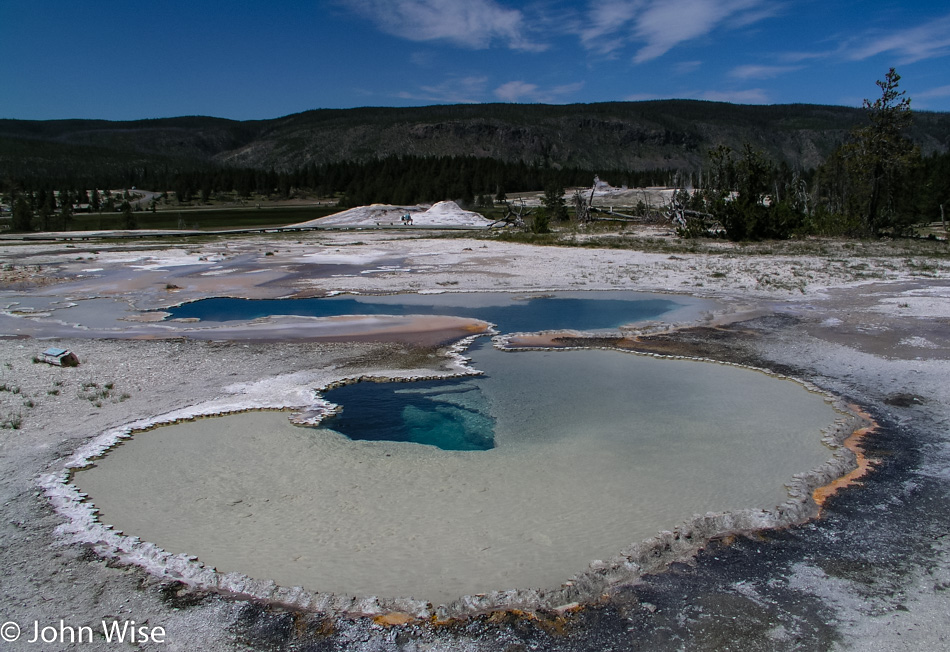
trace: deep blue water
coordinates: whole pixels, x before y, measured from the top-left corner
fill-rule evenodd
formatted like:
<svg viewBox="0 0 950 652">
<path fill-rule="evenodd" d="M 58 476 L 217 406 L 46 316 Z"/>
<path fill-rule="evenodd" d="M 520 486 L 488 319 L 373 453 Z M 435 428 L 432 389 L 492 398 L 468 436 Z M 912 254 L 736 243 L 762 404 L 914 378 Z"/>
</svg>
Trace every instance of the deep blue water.
<svg viewBox="0 0 950 652">
<path fill-rule="evenodd" d="M 322 317 L 349 315 L 447 315 L 475 318 L 494 323 L 503 332 L 515 332 L 565 329 L 588 330 L 611 329 L 629 323 L 656 318 L 681 305 L 668 299 L 642 297 L 630 292 L 599 293 L 557 293 L 535 297 L 497 293 L 448 294 L 438 295 L 403 295 L 379 297 L 352 297 L 346 296 L 304 299 L 256 300 L 225 298 L 204 299 L 168 309 L 171 318 L 194 318 L 213 322 L 254 319 L 274 315 L 292 315 Z"/>
<path fill-rule="evenodd" d="M 445 450 L 488 450 L 494 447 L 494 418 L 488 413 L 486 401 L 480 388 L 469 379 L 448 379 L 436 381 L 423 381 L 412 383 L 386 383 L 364 382 L 340 387 L 324 393 L 325 398 L 344 407 L 342 412 L 323 421 L 321 426 L 332 429 L 354 440 L 400 441 L 435 446 Z"/>
</svg>

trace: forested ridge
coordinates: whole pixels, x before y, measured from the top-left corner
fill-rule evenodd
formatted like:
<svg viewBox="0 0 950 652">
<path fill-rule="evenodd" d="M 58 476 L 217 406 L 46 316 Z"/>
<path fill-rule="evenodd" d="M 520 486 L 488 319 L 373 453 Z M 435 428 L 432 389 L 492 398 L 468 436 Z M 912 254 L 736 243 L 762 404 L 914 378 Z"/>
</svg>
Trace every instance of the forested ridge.
<svg viewBox="0 0 950 652">
<path fill-rule="evenodd" d="M 195 116 L 140 121 L 68 120 L 38 121 L 0 120 L 0 179 L 23 180 L 39 177 L 58 184 L 101 174 L 147 177 L 168 169 L 174 171 L 221 165 L 289 173 L 307 166 L 344 162 L 362 162 L 394 156 L 431 158 L 472 156 L 543 167 L 635 170 L 666 169 L 697 170 L 703 166 L 707 150 L 723 144 L 737 150 L 748 143 L 778 162 L 802 169 L 816 168 L 865 119 L 862 109 L 813 105 L 752 106 L 688 100 L 562 105 L 487 104 L 396 108 L 366 108 L 310 111 L 270 120 L 238 121 Z M 950 150 L 950 114 L 917 112 L 909 135 L 925 155 Z"/>
<path fill-rule="evenodd" d="M 9 201 L 24 197 L 33 221 L 21 216 L 19 227 L 28 229 L 57 223 L 50 219 L 59 209 L 64 227 L 72 204 L 90 205 L 93 210 L 120 210 L 113 198 L 89 194 L 90 189 L 141 188 L 172 192 L 177 203 L 206 202 L 218 196 L 335 197 L 342 206 L 378 202 L 404 204 L 451 199 L 477 207 L 513 192 L 588 186 L 596 173 L 616 186 L 672 185 L 683 189 L 680 216 L 684 232 L 705 233 L 707 225 L 685 215 L 717 219 L 736 238 L 788 237 L 801 232 L 874 233 L 889 229 L 900 231 L 918 219 L 937 219 L 950 198 L 950 114 L 913 112 L 896 85 L 900 77 L 891 69 L 882 99 L 867 102 L 864 109 L 809 105 L 750 106 L 682 100 L 556 106 L 500 104 L 309 111 L 272 120 L 239 122 L 203 116 L 120 122 L 96 120 L 21 121 L 0 119 L 0 189 Z"/>
</svg>

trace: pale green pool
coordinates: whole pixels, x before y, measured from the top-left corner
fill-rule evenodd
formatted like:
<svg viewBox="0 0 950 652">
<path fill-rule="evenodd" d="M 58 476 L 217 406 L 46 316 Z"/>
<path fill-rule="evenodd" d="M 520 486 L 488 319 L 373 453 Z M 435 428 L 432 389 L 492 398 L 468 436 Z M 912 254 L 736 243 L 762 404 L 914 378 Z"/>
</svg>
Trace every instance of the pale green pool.
<svg viewBox="0 0 950 652">
<path fill-rule="evenodd" d="M 494 447 L 487 450 L 448 450 L 412 442 L 354 441 L 332 430 L 293 427 L 284 413 L 258 412 L 200 420 L 139 433 L 73 479 L 101 511 L 101 520 L 171 551 L 193 554 L 220 571 L 234 571 L 316 591 L 387 597 L 410 596 L 439 603 L 464 595 L 512 588 L 555 588 L 594 560 L 613 556 L 626 547 L 701 512 L 773 507 L 787 500 L 785 484 L 794 474 L 816 468 L 831 456 L 820 435 L 839 415 L 827 401 L 796 383 L 738 367 L 693 361 L 660 359 L 602 350 L 505 353 L 486 347 L 474 352 L 472 364 L 487 376 L 461 380 L 469 391 L 459 392 L 457 383 L 442 404 L 461 401 L 494 421 Z M 345 411 L 359 411 L 359 400 L 344 406 Z M 419 392 L 410 382 L 399 391 Z"/>
</svg>

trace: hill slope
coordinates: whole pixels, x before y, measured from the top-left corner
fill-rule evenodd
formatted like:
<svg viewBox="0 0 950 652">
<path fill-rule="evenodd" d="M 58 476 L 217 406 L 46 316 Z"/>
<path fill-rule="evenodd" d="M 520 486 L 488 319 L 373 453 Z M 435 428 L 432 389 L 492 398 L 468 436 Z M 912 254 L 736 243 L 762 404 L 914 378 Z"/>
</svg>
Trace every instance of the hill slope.
<svg viewBox="0 0 950 652">
<path fill-rule="evenodd" d="M 707 150 L 723 143 L 737 150 L 747 143 L 794 167 L 814 167 L 858 125 L 866 120 L 863 109 L 810 105 L 753 106 L 686 100 L 556 105 L 495 104 L 309 111 L 271 120 L 241 122 L 207 117 L 188 117 L 121 122 L 89 120 L 29 121 L 0 119 L 0 174 L 15 178 L 29 172 L 81 173 L 92 167 L 162 165 L 180 169 L 220 164 L 283 171 L 307 165 L 399 155 L 437 156 L 472 155 L 558 167 L 647 169 L 658 168 L 696 168 L 702 165 Z M 950 113 L 917 113 L 911 137 L 928 153 L 950 150 Z"/>
</svg>

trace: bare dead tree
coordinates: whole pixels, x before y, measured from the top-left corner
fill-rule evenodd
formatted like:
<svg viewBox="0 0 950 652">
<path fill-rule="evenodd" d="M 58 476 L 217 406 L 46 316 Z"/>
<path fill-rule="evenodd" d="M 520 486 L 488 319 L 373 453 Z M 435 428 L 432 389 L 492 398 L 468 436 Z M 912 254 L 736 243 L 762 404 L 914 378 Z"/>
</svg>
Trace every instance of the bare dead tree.
<svg viewBox="0 0 950 652">
<path fill-rule="evenodd" d="M 488 227 L 494 227 L 499 225 L 506 226 L 513 226 L 522 228 L 526 227 L 525 218 L 532 212 L 527 207 L 523 198 L 519 198 L 519 204 L 514 206 L 506 200 L 504 201 L 505 211 L 503 218 L 492 223 Z"/>
<path fill-rule="evenodd" d="M 606 208 L 591 207 L 590 212 L 603 213 L 612 217 L 604 218 L 596 218 L 591 216 L 592 221 L 596 219 L 599 220 L 620 221 L 639 222 L 643 222 L 643 219 L 636 216 L 617 212 L 611 208 Z"/>
<path fill-rule="evenodd" d="M 667 208 L 666 214 L 678 234 L 685 237 L 694 237 L 707 235 L 718 227 L 714 214 L 693 210 L 688 208 L 689 193 L 684 190 L 674 192 Z"/>
<path fill-rule="evenodd" d="M 680 229 L 687 229 L 686 206 L 680 197 L 680 193 L 677 191 L 672 194 L 667 210 L 667 216 L 670 220 L 675 228 Z"/>
<path fill-rule="evenodd" d="M 575 221 L 580 224 L 584 224 L 589 223 L 592 219 L 591 213 L 594 190 L 592 186 L 590 197 L 586 198 L 582 195 L 580 190 L 576 190 L 573 197 L 573 202 L 575 213 Z"/>
</svg>

